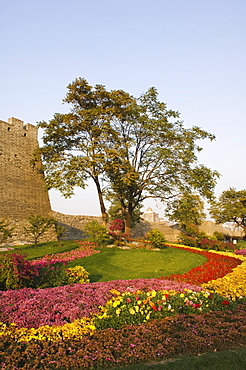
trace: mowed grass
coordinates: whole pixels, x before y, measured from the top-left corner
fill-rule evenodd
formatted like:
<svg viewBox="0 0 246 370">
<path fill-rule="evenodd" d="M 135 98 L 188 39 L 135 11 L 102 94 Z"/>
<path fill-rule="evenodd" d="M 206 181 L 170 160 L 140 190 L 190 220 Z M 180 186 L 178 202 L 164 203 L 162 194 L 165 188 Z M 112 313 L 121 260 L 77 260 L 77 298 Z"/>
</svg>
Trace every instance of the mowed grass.
<svg viewBox="0 0 246 370">
<path fill-rule="evenodd" d="M 14 250 L 0 252 L 0 254 L 8 253 L 9 254 L 18 253 L 25 254 L 27 255 L 27 259 L 34 259 L 42 257 L 46 255 L 47 255 L 66 252 L 72 250 L 73 250 L 79 247 L 78 243 L 74 241 L 62 241 L 59 246 L 59 243 L 55 241 L 56 242 L 49 242 L 39 243 L 37 247 L 33 244 L 14 246 Z"/>
<path fill-rule="evenodd" d="M 81 265 L 89 272 L 89 277 L 91 282 L 118 280 L 122 279 L 126 280 L 143 278 L 147 279 L 152 278 L 159 278 L 162 276 L 168 276 L 172 274 L 187 272 L 193 268 L 202 264 L 207 260 L 204 256 L 196 254 L 183 250 L 169 247 L 157 251 L 145 249 L 136 249 L 124 250 L 116 247 L 110 248 L 100 248 L 100 253 L 96 253 L 91 256 L 69 262 L 66 267 L 71 267 Z M 78 244 L 74 241 L 62 241 L 61 245 L 56 242 L 51 242 L 41 243 L 36 247 L 32 244 L 19 246 L 15 246 L 15 249 L 6 253 L 19 253 L 26 254 L 28 259 L 34 259 L 42 257 L 46 255 L 65 252 L 78 248 Z M 1 252 L 1 254 L 7 252 Z"/>
<path fill-rule="evenodd" d="M 126 280 L 144 278 L 142 279 L 159 278 L 162 276 L 168 276 L 172 274 L 187 272 L 193 268 L 202 264 L 207 260 L 204 256 L 191 253 L 187 251 L 169 247 L 156 251 L 144 249 L 139 249 L 123 250 L 116 247 L 111 248 L 103 248 L 100 253 L 96 253 L 91 256 L 78 260 L 69 262 L 67 266 L 72 267 L 77 265 L 81 265 L 89 272 L 90 282 L 118 280 L 121 279 Z"/>
</svg>

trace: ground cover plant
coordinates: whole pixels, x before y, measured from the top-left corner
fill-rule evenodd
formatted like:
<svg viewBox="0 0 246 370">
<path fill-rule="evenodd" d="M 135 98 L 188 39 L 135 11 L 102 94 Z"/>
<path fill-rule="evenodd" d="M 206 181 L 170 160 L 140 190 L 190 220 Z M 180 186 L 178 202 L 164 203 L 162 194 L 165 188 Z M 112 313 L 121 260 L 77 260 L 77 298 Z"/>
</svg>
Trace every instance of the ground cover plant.
<svg viewBox="0 0 246 370">
<path fill-rule="evenodd" d="M 102 368 L 164 360 L 184 355 L 196 355 L 207 352 L 237 348 L 246 344 L 245 285 L 246 264 L 244 256 L 228 253 L 209 252 L 198 250 L 196 252 L 208 253 L 206 261 L 200 266 L 194 267 L 193 272 L 205 264 L 210 273 L 210 280 L 206 283 L 213 286 L 206 288 L 207 294 L 202 288 L 204 281 L 197 284 L 197 279 L 191 280 L 198 274 L 190 273 L 190 284 L 185 281 L 187 273 L 179 274 L 176 279 L 140 279 L 78 284 L 45 289 L 24 289 L 1 292 L 0 319 L 3 323 L 0 328 L 1 339 L 0 346 L 0 360 L 3 369 L 21 368 L 26 369 L 37 369 L 41 368 L 58 369 Z M 135 318 L 141 309 L 148 312 L 143 314 L 143 321 L 131 322 L 130 318 Z M 117 316 L 117 311 L 122 320 L 119 326 L 113 316 Z M 215 283 L 219 281 L 224 281 L 223 289 Z M 107 325 L 99 331 L 98 322 Z M 182 250 L 186 246 L 174 246 Z M 123 316 L 116 310 L 122 309 Z M 128 304 L 128 312 L 123 306 Z M 224 259 L 218 261 L 218 256 Z M 113 315 L 108 311 L 113 310 Z M 107 321 L 113 321 L 113 325 Z M 118 328 L 114 328 L 115 323 Z"/>
</svg>

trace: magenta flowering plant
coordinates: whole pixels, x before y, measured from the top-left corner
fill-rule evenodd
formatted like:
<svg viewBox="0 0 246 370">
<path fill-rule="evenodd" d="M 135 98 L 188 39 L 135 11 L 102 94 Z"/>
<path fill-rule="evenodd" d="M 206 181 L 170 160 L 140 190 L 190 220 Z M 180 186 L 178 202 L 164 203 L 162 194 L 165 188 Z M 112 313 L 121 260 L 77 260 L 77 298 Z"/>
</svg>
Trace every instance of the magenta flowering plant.
<svg viewBox="0 0 246 370">
<path fill-rule="evenodd" d="M 25 257 L 27 256 L 20 254 L 4 254 L 0 256 L 0 289 L 4 290 L 9 289 L 20 289 L 24 287 L 28 287 L 32 286 L 34 279 L 39 275 L 37 267 L 31 265 L 29 261 Z"/>
<path fill-rule="evenodd" d="M 118 241 L 120 242 L 128 239 L 129 237 L 129 235 L 125 233 L 124 234 L 125 225 L 123 220 L 119 219 L 116 219 L 112 221 L 111 222 L 109 225 L 109 229 L 108 234 L 115 240 L 113 241 Z"/>
<path fill-rule="evenodd" d="M 91 255 L 95 253 L 100 253 L 100 250 L 95 249 L 97 245 L 95 243 L 86 241 L 78 241 L 79 245 L 79 248 L 70 251 L 48 255 L 46 255 L 30 262 L 33 265 L 39 265 L 43 263 L 47 263 L 48 261 L 53 263 L 60 262 L 67 262 L 72 261 L 76 259 L 80 259 Z"/>
<path fill-rule="evenodd" d="M 68 285 L 51 288 L 39 289 L 34 289 L 30 288 L 12 291 L 9 290 L 0 292 L 0 321 L 7 323 L 15 323 L 18 327 L 37 328 L 43 325 L 63 325 L 83 317 L 88 317 L 99 312 L 99 306 L 104 306 L 113 296 L 112 290 L 115 289 L 120 292 L 134 292 L 138 290 L 145 291 L 154 290 L 176 290 L 181 292 L 185 289 L 190 289 L 193 291 L 202 291 L 201 287 L 190 284 L 158 279 L 137 279 L 135 280 L 118 280 L 106 282 L 89 283 Z"/>
<path fill-rule="evenodd" d="M 235 254 L 239 255 L 246 256 L 246 249 L 243 249 L 235 251 Z"/>
</svg>

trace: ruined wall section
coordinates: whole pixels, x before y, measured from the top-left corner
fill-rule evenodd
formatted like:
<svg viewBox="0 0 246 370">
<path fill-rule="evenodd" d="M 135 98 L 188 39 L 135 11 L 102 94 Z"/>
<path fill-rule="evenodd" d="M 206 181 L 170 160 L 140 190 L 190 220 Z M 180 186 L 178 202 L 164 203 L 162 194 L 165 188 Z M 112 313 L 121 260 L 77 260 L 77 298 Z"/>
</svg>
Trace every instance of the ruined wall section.
<svg viewBox="0 0 246 370">
<path fill-rule="evenodd" d="M 32 214 L 40 214 L 47 217 L 51 212 L 51 208 L 48 194 L 45 190 L 44 185 L 44 177 L 42 173 L 32 168 L 30 162 L 34 151 L 38 146 L 38 138 L 37 140 L 38 128 L 30 124 L 25 125 L 23 121 L 15 118 L 10 118 L 8 122 L 0 121 L 0 218 L 14 219 L 16 220 L 27 219 Z"/>
</svg>

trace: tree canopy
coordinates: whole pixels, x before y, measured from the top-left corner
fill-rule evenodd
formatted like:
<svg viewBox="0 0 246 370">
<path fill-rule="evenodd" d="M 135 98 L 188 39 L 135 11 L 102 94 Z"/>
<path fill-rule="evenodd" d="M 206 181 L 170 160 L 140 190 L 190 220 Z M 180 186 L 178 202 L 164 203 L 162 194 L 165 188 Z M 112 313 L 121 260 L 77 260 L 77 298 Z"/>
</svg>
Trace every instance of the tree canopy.
<svg viewBox="0 0 246 370">
<path fill-rule="evenodd" d="M 246 235 L 246 189 L 237 191 L 235 188 L 230 188 L 222 192 L 218 199 L 211 207 L 209 211 L 211 215 L 217 223 L 221 224 L 227 222 L 233 222 L 235 226 L 240 227 Z"/>
<path fill-rule="evenodd" d="M 204 203 L 198 194 L 185 193 L 180 197 L 176 199 L 176 198 L 171 202 L 169 202 L 168 206 L 165 212 L 170 220 L 178 222 L 180 226 L 185 228 L 192 224 L 196 225 L 200 225 L 207 215 L 204 212 Z"/>
<path fill-rule="evenodd" d="M 44 129 L 44 146 L 40 150 L 42 155 L 48 188 L 55 188 L 61 191 L 64 196 L 70 196 L 75 186 L 84 187 L 89 176 L 93 179 L 97 188 L 103 218 L 106 222 L 107 216 L 104 200 L 104 194 L 117 200 L 120 204 L 127 232 L 129 232 L 133 211 L 147 198 L 158 198 L 165 202 L 182 193 L 195 191 L 207 199 L 212 199 L 218 173 L 198 163 L 197 154 L 202 148 L 196 144 L 197 140 L 208 139 L 213 140 L 215 136 L 197 127 L 186 129 L 179 119 L 179 113 L 168 109 L 165 103 L 159 101 L 156 88 L 152 87 L 137 99 L 122 90 L 107 91 L 105 87 L 101 85 L 91 87 L 85 79 L 79 78 L 68 86 L 68 92 L 64 101 L 72 106 L 71 111 L 66 114 L 55 114 L 53 119 L 48 122 L 42 122 L 38 125 Z"/>
</svg>

